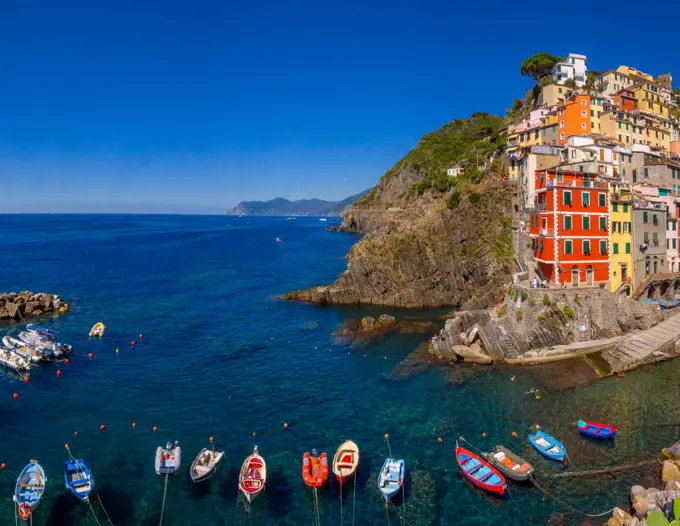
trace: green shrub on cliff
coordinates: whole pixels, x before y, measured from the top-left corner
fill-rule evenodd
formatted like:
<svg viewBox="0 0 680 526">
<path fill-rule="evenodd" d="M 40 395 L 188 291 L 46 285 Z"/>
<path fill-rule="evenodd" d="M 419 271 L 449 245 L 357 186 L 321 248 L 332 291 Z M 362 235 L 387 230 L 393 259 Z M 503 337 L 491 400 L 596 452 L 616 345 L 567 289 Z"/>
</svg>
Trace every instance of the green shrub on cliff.
<svg viewBox="0 0 680 526">
<path fill-rule="evenodd" d="M 549 306 L 551 302 L 551 301 L 547 294 L 543 296 L 542 301 L 543 305 L 545 306 Z"/>
<path fill-rule="evenodd" d="M 537 319 L 542 321 L 547 319 L 547 317 L 545 313 L 540 313 L 537 315 Z"/>
<path fill-rule="evenodd" d="M 525 290 L 521 291 L 520 296 L 522 301 L 526 301 L 528 297 L 528 294 Z"/>
<path fill-rule="evenodd" d="M 523 318 L 523 312 L 521 310 L 517 310 L 516 313 L 516 317 L 518 321 L 521 321 Z"/>
<path fill-rule="evenodd" d="M 566 316 L 571 319 L 575 318 L 576 317 L 576 313 L 575 312 L 569 305 L 565 305 L 563 309 L 565 316 Z"/>
<path fill-rule="evenodd" d="M 536 304 L 535 300 L 534 299 L 530 299 L 532 300 L 528 300 L 530 301 L 528 302 L 530 306 L 535 306 Z"/>
</svg>

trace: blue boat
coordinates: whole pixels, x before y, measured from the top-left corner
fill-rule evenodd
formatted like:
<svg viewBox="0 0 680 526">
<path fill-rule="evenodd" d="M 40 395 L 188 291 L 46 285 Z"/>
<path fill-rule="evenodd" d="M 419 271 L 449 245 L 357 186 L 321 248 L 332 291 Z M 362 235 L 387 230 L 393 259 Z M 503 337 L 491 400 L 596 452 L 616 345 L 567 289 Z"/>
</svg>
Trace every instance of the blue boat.
<svg viewBox="0 0 680 526">
<path fill-rule="evenodd" d="M 580 420 L 578 422 L 578 429 L 581 434 L 596 438 L 602 439 L 615 438 L 617 431 L 615 427 L 605 424 L 604 424 Z"/>
<path fill-rule="evenodd" d="M 404 482 L 404 478 L 405 464 L 403 459 L 395 459 L 387 458 L 382 467 L 378 479 L 378 486 L 385 499 L 390 499 L 396 495 L 402 487 Z"/>
<path fill-rule="evenodd" d="M 37 461 L 32 460 L 22 471 L 19 476 L 16 483 L 13 499 L 18 508 L 18 514 L 25 521 L 30 519 L 32 513 L 38 505 L 44 492 L 47 481 L 47 477 L 42 466 L 39 465 Z"/>
<path fill-rule="evenodd" d="M 566 449 L 561 442 L 542 431 L 537 431 L 536 433 L 528 435 L 529 441 L 541 454 L 550 459 L 560 461 L 564 461 L 566 454 Z"/>
<path fill-rule="evenodd" d="M 64 472 L 66 488 L 77 498 L 86 503 L 90 494 L 94 489 L 95 485 L 92 473 L 82 459 L 76 459 L 74 460 L 69 460 L 65 462 L 65 472 Z"/>
</svg>

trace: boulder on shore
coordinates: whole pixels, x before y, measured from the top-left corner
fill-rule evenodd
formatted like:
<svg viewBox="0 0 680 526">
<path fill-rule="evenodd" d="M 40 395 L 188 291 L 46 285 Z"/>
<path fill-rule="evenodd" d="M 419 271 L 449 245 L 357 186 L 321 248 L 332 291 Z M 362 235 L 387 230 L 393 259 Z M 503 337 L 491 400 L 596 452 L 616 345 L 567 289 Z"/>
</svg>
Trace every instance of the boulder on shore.
<svg viewBox="0 0 680 526">
<path fill-rule="evenodd" d="M 0 293 L 0 320 L 21 320 L 26 317 L 47 315 L 68 312 L 68 304 L 63 302 L 57 295 L 42 293 L 34 293 L 27 291 L 23 291 L 18 294 L 14 293 Z"/>
<path fill-rule="evenodd" d="M 452 351 L 466 363 L 485 364 L 489 364 L 493 362 L 492 358 L 482 351 L 481 345 L 474 343 L 469 346 L 457 345 L 452 346 Z"/>
</svg>

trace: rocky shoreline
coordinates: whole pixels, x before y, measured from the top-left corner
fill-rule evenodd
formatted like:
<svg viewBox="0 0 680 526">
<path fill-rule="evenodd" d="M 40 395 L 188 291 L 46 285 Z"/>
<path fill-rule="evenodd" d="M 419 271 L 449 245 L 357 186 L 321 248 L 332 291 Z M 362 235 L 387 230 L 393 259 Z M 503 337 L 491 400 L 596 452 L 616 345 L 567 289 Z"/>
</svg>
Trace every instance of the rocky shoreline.
<svg viewBox="0 0 680 526">
<path fill-rule="evenodd" d="M 58 295 L 45 293 L 35 293 L 28 291 L 23 291 L 19 293 L 0 293 L 0 320 L 20 320 L 29 317 L 38 317 L 47 315 L 68 313 L 69 307 L 68 303 L 64 302 Z"/>
</svg>

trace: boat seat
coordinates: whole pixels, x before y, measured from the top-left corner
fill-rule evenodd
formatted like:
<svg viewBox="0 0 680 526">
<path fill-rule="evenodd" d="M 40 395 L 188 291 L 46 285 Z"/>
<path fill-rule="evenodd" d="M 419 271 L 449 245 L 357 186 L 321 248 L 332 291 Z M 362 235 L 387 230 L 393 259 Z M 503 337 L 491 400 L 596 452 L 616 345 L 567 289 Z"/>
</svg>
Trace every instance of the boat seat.
<svg viewBox="0 0 680 526">
<path fill-rule="evenodd" d="M 337 464 L 338 469 L 339 468 L 343 468 L 350 469 L 354 467 L 354 465 L 353 463 L 349 463 L 341 462 Z"/>
<path fill-rule="evenodd" d="M 481 469 L 481 468 L 485 466 L 481 463 L 479 463 L 479 464 L 470 470 L 469 469 L 468 474 L 472 475 L 474 474 Z"/>
<path fill-rule="evenodd" d="M 480 479 L 479 478 L 480 482 L 484 482 L 491 478 L 491 477 L 495 475 L 496 474 L 492 471 L 490 471 Z"/>
</svg>

